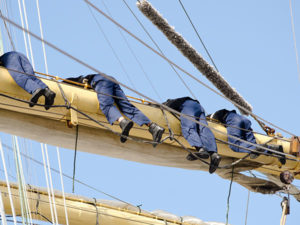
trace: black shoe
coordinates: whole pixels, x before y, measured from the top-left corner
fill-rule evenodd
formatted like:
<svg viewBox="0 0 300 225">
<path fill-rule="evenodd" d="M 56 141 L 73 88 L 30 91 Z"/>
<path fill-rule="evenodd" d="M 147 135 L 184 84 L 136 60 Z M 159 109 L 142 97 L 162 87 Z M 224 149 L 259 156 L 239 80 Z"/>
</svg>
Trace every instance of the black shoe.
<svg viewBox="0 0 300 225">
<path fill-rule="evenodd" d="M 250 155 L 250 159 L 255 159 L 260 156 L 260 154 L 256 152 L 251 152 Z"/>
<path fill-rule="evenodd" d="M 122 143 L 126 142 L 127 138 L 126 138 L 129 134 L 130 129 L 133 127 L 133 122 L 125 119 L 123 119 L 119 124 L 120 128 L 121 127 L 122 131 L 121 135 L 122 134 L 121 138 L 120 136 L 120 140 Z"/>
<path fill-rule="evenodd" d="M 276 151 L 282 153 L 284 152 L 283 149 L 282 145 L 270 145 L 272 144 L 265 146 L 268 148 Z M 281 162 L 280 163 L 284 165 L 286 162 L 286 156 L 281 154 L 277 154 L 273 152 L 270 153 L 280 157 L 277 159 Z"/>
<path fill-rule="evenodd" d="M 208 159 L 209 157 L 209 153 L 202 147 L 198 148 L 200 147 L 196 147 L 196 150 L 199 151 L 194 154 L 196 155 L 200 158 L 204 159 Z"/>
<path fill-rule="evenodd" d="M 254 149 L 258 152 L 250 152 L 250 159 L 255 159 L 261 155 L 259 154 L 265 152 L 265 150 L 259 147 L 257 147 Z M 260 145 L 260 146 L 264 147 L 268 147 L 265 145 Z"/>
<path fill-rule="evenodd" d="M 34 91 L 30 100 L 29 106 L 32 107 L 36 104 L 38 100 L 44 93 L 45 89 L 37 88 L 39 89 L 37 89 Z"/>
<path fill-rule="evenodd" d="M 51 106 L 53 105 L 54 101 L 56 95 L 55 92 L 51 91 L 49 88 L 45 88 L 44 90 L 45 102 L 45 108 L 47 111 L 50 107 Z"/>
<path fill-rule="evenodd" d="M 157 147 L 156 146 L 160 141 L 162 137 L 163 132 L 164 134 L 165 129 L 161 127 L 155 123 L 152 122 L 149 127 L 149 131 L 152 135 L 153 137 L 153 141 L 157 143 L 153 144 L 153 147 Z"/>
<path fill-rule="evenodd" d="M 218 167 L 221 160 L 221 156 L 220 156 L 215 152 L 213 152 L 210 157 L 211 157 L 211 160 L 209 168 L 209 173 L 211 174 L 215 172 Z"/>
<path fill-rule="evenodd" d="M 197 157 L 195 156 L 191 153 L 189 153 L 186 157 L 186 159 L 190 161 L 194 161 L 197 160 Z"/>
</svg>

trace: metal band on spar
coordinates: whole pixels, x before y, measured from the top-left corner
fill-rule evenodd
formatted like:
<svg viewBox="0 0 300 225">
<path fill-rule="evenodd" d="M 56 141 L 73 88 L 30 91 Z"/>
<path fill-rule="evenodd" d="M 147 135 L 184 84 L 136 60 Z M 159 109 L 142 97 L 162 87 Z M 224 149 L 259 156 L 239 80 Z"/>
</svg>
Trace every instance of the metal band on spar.
<svg viewBox="0 0 300 225">
<path fill-rule="evenodd" d="M 167 20 L 163 18 L 161 14 L 146 0 L 141 0 L 136 3 L 141 12 L 155 25 L 159 28 L 171 42 L 171 43 L 175 45 L 185 57 L 191 61 L 194 65 L 208 80 L 212 82 L 215 87 L 220 91 L 228 98 L 234 102 L 236 107 L 239 108 L 240 112 L 245 115 L 250 115 L 238 106 L 241 106 L 252 112 L 252 106 L 233 88 L 230 85 L 213 66 L 210 65 L 186 40 L 168 24 Z"/>
</svg>

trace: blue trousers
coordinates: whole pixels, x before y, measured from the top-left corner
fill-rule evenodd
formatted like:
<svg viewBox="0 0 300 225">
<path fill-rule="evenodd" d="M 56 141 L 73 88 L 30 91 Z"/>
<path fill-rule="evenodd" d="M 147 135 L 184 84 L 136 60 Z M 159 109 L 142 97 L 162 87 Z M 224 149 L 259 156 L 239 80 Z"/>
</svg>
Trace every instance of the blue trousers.
<svg viewBox="0 0 300 225">
<path fill-rule="evenodd" d="M 256 144 L 256 140 L 253 134 L 251 127 L 251 121 L 245 117 L 234 112 L 229 112 L 225 120 L 226 124 L 231 126 L 227 126 L 227 133 L 232 136 L 245 140 L 254 144 Z M 228 137 L 228 142 L 231 143 L 236 144 L 236 145 L 251 149 L 255 149 L 256 147 L 252 145 L 230 137 Z M 230 147 L 233 151 L 238 152 L 250 152 L 248 151 L 232 145 L 230 145 Z M 237 129 L 241 128 L 246 130 Z"/>
<path fill-rule="evenodd" d="M 106 117 L 109 123 L 112 124 L 122 116 L 120 110 L 124 115 L 137 124 L 141 126 L 144 124 L 147 124 L 151 122 L 142 112 L 129 102 L 123 91 L 118 84 L 111 81 L 100 75 L 95 75 L 91 83 L 92 86 L 98 94 L 97 95 L 100 104 L 100 108 Z M 118 107 L 118 109 L 114 104 L 115 102 Z M 117 98 L 112 97 L 116 96 Z"/>
<path fill-rule="evenodd" d="M 196 147 L 204 147 L 207 151 L 212 152 L 217 152 L 217 148 L 215 138 L 212 132 L 209 128 L 202 125 L 196 123 L 182 116 L 180 117 L 181 123 L 182 134 L 189 143 L 191 146 Z M 191 118 L 197 120 L 201 123 L 207 125 L 208 125 L 206 120 L 205 113 L 205 112 L 203 108 L 200 104 L 195 101 L 191 100 L 187 100 L 182 104 L 181 109 L 181 113 L 187 115 L 191 116 Z"/>
<path fill-rule="evenodd" d="M 7 68 L 10 74 L 17 84 L 26 91 L 31 94 L 37 89 L 41 88 L 42 89 L 47 88 L 47 85 L 45 84 L 39 79 L 30 75 L 34 75 L 34 72 L 31 64 L 27 58 L 22 54 L 17 52 L 11 51 L 13 52 L 8 52 L 4 54 L 0 57 L 0 60 L 5 68 Z M 20 71 L 21 72 L 16 72 L 16 71 Z"/>
</svg>

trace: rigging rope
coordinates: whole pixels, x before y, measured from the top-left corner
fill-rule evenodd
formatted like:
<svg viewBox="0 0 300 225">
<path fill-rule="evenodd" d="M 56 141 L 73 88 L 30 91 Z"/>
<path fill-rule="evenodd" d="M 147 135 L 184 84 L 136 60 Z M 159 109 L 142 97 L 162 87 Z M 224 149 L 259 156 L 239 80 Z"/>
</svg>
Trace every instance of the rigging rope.
<svg viewBox="0 0 300 225">
<path fill-rule="evenodd" d="M 216 70 L 219 72 L 219 71 L 214 61 L 207 48 L 199 34 L 191 19 L 184 6 L 181 0 L 178 0 L 184 12 L 193 28 L 198 38 L 206 52 L 212 63 Z"/>
<path fill-rule="evenodd" d="M 12 198 L 12 195 L 9 181 L 8 177 L 8 173 L 7 172 L 5 160 L 2 146 L 2 142 L 0 139 L 0 149 L 2 161 L 2 163 L 4 170 L 5 177 L 7 186 L 9 199 L 10 203 L 11 210 L 13 217 L 14 225 L 16 225 L 17 222 L 16 217 L 14 205 Z"/>
<path fill-rule="evenodd" d="M 13 50 L 14 52 L 15 50 L 15 46 L 12 39 L 11 34 L 7 26 L 7 25 L 6 21 L 3 20 L 4 25 L 9 38 L 11 46 Z M 0 15 L 2 15 L 2 11 L 0 9 Z"/>
<path fill-rule="evenodd" d="M 25 29 L 24 27 L 23 14 L 22 12 L 20 0 L 18 0 L 19 11 L 21 22 L 21 23 L 23 30 L 23 35 L 25 46 L 26 53 L 28 60 L 29 58 L 29 56 L 27 43 L 25 31 L 24 29 Z"/>
<path fill-rule="evenodd" d="M 47 145 L 45 143 L 44 146 L 45 151 L 46 159 L 47 164 L 46 164 L 48 171 L 49 177 L 50 189 L 52 197 L 53 204 L 53 208 L 55 220 L 55 224 L 59 225 L 58 224 L 58 221 L 56 205 L 55 198 L 54 189 L 53 187 L 52 176 L 50 168 L 50 163 L 48 153 Z"/>
<path fill-rule="evenodd" d="M 7 223 L 5 211 L 3 203 L 2 194 L 1 189 L 0 191 L 0 208 L 1 218 L 3 225 L 7 225 Z"/>
<path fill-rule="evenodd" d="M 293 11 L 292 6 L 292 0 L 289 0 L 290 13 L 291 19 L 292 32 L 293 36 L 294 48 L 295 50 L 296 60 L 297 65 L 298 77 L 300 81 L 300 71 L 299 58 L 297 49 L 296 38 L 294 23 Z"/>
<path fill-rule="evenodd" d="M 40 30 L 41 37 L 42 41 L 42 46 L 44 58 L 45 68 L 46 73 L 48 74 L 48 69 L 47 58 L 46 54 L 45 45 L 43 40 L 44 38 L 42 24 L 40 13 L 39 0 L 36 0 L 37 9 L 39 22 Z"/>
<path fill-rule="evenodd" d="M 99 193 L 103 194 L 113 199 L 124 203 L 132 206 L 136 206 L 132 204 L 131 204 L 116 197 L 100 190 L 85 183 L 77 179 L 74 179 L 75 181 L 76 182 Z M 33 162 L 34 162 L 39 165 L 44 167 L 45 169 L 45 163 L 43 163 L 23 153 L 21 153 L 22 156 L 29 159 Z M 63 176 L 71 180 L 73 179 L 72 176 L 70 176 L 64 173 L 62 173 Z M 61 172 L 56 169 L 49 167 L 51 168 L 49 169 L 58 174 L 61 174 L 59 173 Z M 4 147 L 11 151 L 13 151 L 13 149 L 11 147 L 4 144 L 3 145 Z M 42 147 L 42 144 L 41 145 Z M 50 200 L 49 201 L 50 203 Z"/>
<path fill-rule="evenodd" d="M 133 11 L 129 6 L 125 0 L 122 0 L 123 2 L 134 17 L 138 23 L 139 24 L 150 39 L 152 42 L 156 47 L 161 54 L 165 56 L 165 55 L 161 49 L 155 41 L 151 35 L 146 29 L 139 19 L 138 18 Z M 198 100 L 198 99 L 192 91 L 188 86 L 182 77 L 179 73 L 169 61 L 168 63 L 177 76 L 181 81 L 183 84 L 193 97 L 193 98 Z"/>
<path fill-rule="evenodd" d="M 125 36 L 123 34 L 119 27 L 117 27 L 119 32 L 122 37 L 122 38 L 126 44 L 130 52 L 134 58 L 141 70 L 151 87 L 157 96 L 160 100 L 161 102 L 162 100 L 162 99 L 159 93 L 156 89 L 154 85 L 150 79 L 144 68 L 142 64 L 136 55 L 129 43 Z M 112 15 L 103 0 L 101 0 L 103 4 L 111 18 L 113 18 Z"/>
<path fill-rule="evenodd" d="M 29 49 L 31 57 L 31 62 L 34 69 L 35 67 L 35 66 L 33 54 L 31 42 L 31 38 L 29 34 L 27 32 L 28 41 L 29 45 Z M 27 16 L 27 12 L 26 7 L 25 0 L 22 0 L 23 5 L 24 17 L 25 21 L 26 29 L 29 30 Z"/>
<path fill-rule="evenodd" d="M 77 151 L 78 137 L 78 133 L 79 125 L 77 125 L 76 128 L 76 135 L 75 142 L 74 155 L 73 168 L 73 172 L 72 187 L 72 193 L 74 193 L 75 185 L 74 186 L 75 174 L 76 165 Z"/>
<path fill-rule="evenodd" d="M 248 212 L 249 206 L 250 194 L 250 190 L 248 190 L 248 194 L 246 208 L 245 222 L 245 225 L 247 225 Z"/>
<path fill-rule="evenodd" d="M 50 211 L 52 220 L 52 224 L 54 224 L 55 223 L 53 209 L 52 200 L 50 192 L 48 177 L 48 175 L 46 165 L 44 149 L 43 143 L 41 143 L 41 149 L 43 161 L 43 165 L 42 163 L 40 164 L 44 166 L 44 170 L 46 182 L 47 189 L 49 202 Z"/>
<path fill-rule="evenodd" d="M 57 153 L 58 164 L 59 166 L 60 178 L 62 190 L 63 199 L 64 205 L 65 215 L 66 221 L 66 225 L 69 225 L 68 216 L 66 202 L 64 189 L 64 185 L 62 173 L 61 163 L 60 156 L 60 152 L 58 147 L 56 147 Z"/>
<path fill-rule="evenodd" d="M 22 216 L 23 222 L 25 217 L 26 224 L 30 223 L 31 224 L 32 224 L 32 220 L 30 207 L 29 204 L 27 195 L 27 191 L 25 179 L 24 174 L 22 163 L 19 146 L 18 144 L 18 140 L 16 136 L 12 136 L 13 143 L 14 149 L 15 161 L 17 173 L 18 182 L 19 186 L 19 193 L 21 200 L 21 206 Z"/>
<path fill-rule="evenodd" d="M 233 165 L 232 170 L 231 174 L 232 174 L 229 188 L 227 200 L 227 205 L 226 220 L 226 225 L 228 225 L 229 214 L 230 204 L 230 199 L 232 186 L 234 175 L 234 167 Z"/>
<path fill-rule="evenodd" d="M 133 88 L 137 90 L 137 89 L 134 84 L 122 62 L 116 52 L 108 38 L 101 26 L 95 15 L 88 4 L 86 4 L 89 10 L 97 25 L 99 30 L 100 30 L 102 34 L 112 51 L 115 57 L 120 65 L 128 80 L 132 86 Z"/>
</svg>

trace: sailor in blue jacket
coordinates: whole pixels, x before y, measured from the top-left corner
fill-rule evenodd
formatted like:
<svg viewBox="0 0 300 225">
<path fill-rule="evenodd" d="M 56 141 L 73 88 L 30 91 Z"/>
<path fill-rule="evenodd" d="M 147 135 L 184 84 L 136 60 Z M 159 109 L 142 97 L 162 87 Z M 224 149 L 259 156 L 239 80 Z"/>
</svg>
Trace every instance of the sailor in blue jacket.
<svg viewBox="0 0 300 225">
<path fill-rule="evenodd" d="M 268 152 L 251 144 L 257 144 L 253 131 L 251 127 L 251 121 L 244 116 L 240 115 L 234 110 L 231 111 L 224 109 L 217 111 L 209 117 L 217 120 L 226 126 L 228 135 L 228 142 L 236 145 L 229 145 L 232 150 L 236 152 L 246 153 L 250 153 L 250 158 L 255 159 L 261 154 L 259 152 Z M 262 145 L 262 146 L 279 152 L 283 152 L 283 149 L 281 145 Z M 280 155 L 279 159 L 282 164 L 285 164 L 285 156 Z M 258 152 L 252 152 L 239 147 L 243 147 L 252 150 L 258 151 Z M 236 137 L 243 140 L 247 141 L 248 143 L 239 140 L 232 137 Z"/>
<path fill-rule="evenodd" d="M 41 80 L 34 76 L 33 68 L 31 64 L 27 58 L 22 54 L 18 52 L 13 51 L 3 54 L 0 58 L 0 65 L 5 67 L 8 71 L 17 84 L 26 91 L 32 95 L 29 106 L 32 107 L 36 104 L 39 98 L 43 95 L 45 98 L 45 109 L 48 110 L 52 104 L 53 105 L 56 94 L 48 88 L 48 86 L 41 81 Z"/>
<path fill-rule="evenodd" d="M 208 125 L 206 120 L 205 113 L 204 109 L 198 101 L 193 99 L 189 97 L 184 97 L 182 98 L 172 99 L 168 99 L 164 104 L 169 107 L 181 113 L 190 117 L 191 119 L 181 116 L 180 117 L 182 134 L 189 144 L 194 147 L 197 151 L 196 155 L 201 158 L 206 159 L 211 157 L 211 161 L 209 169 L 209 172 L 212 173 L 217 169 L 220 162 L 221 158 L 217 153 L 217 148 L 215 138 L 211 130 L 206 126 L 204 126 L 201 124 Z M 186 158 L 191 161 L 198 159 L 190 153 Z M 191 120 L 196 120 L 200 122 L 199 124 Z"/>
<path fill-rule="evenodd" d="M 81 76 L 74 78 L 67 78 L 66 81 L 69 80 L 81 83 L 86 83 L 90 84 L 93 89 L 97 92 L 98 101 L 99 101 L 100 108 L 110 124 L 112 124 L 117 120 L 122 130 L 122 135 L 120 139 L 123 144 L 126 141 L 129 134 L 129 132 L 133 125 L 133 121 L 140 126 L 145 125 L 149 126 L 149 131 L 153 137 L 153 141 L 157 143 L 160 142 L 162 135 L 165 129 L 152 122 L 138 109 L 133 105 L 131 104 L 125 95 L 119 84 L 115 83 L 110 80 L 99 74 L 91 74 L 93 75 Z M 126 119 L 122 116 L 121 112 L 128 118 L 131 120 Z M 111 79 L 115 80 L 113 77 L 109 76 Z M 118 109 L 114 104 L 115 102 L 118 107 Z M 153 145 L 156 146 L 156 144 Z"/>
</svg>

